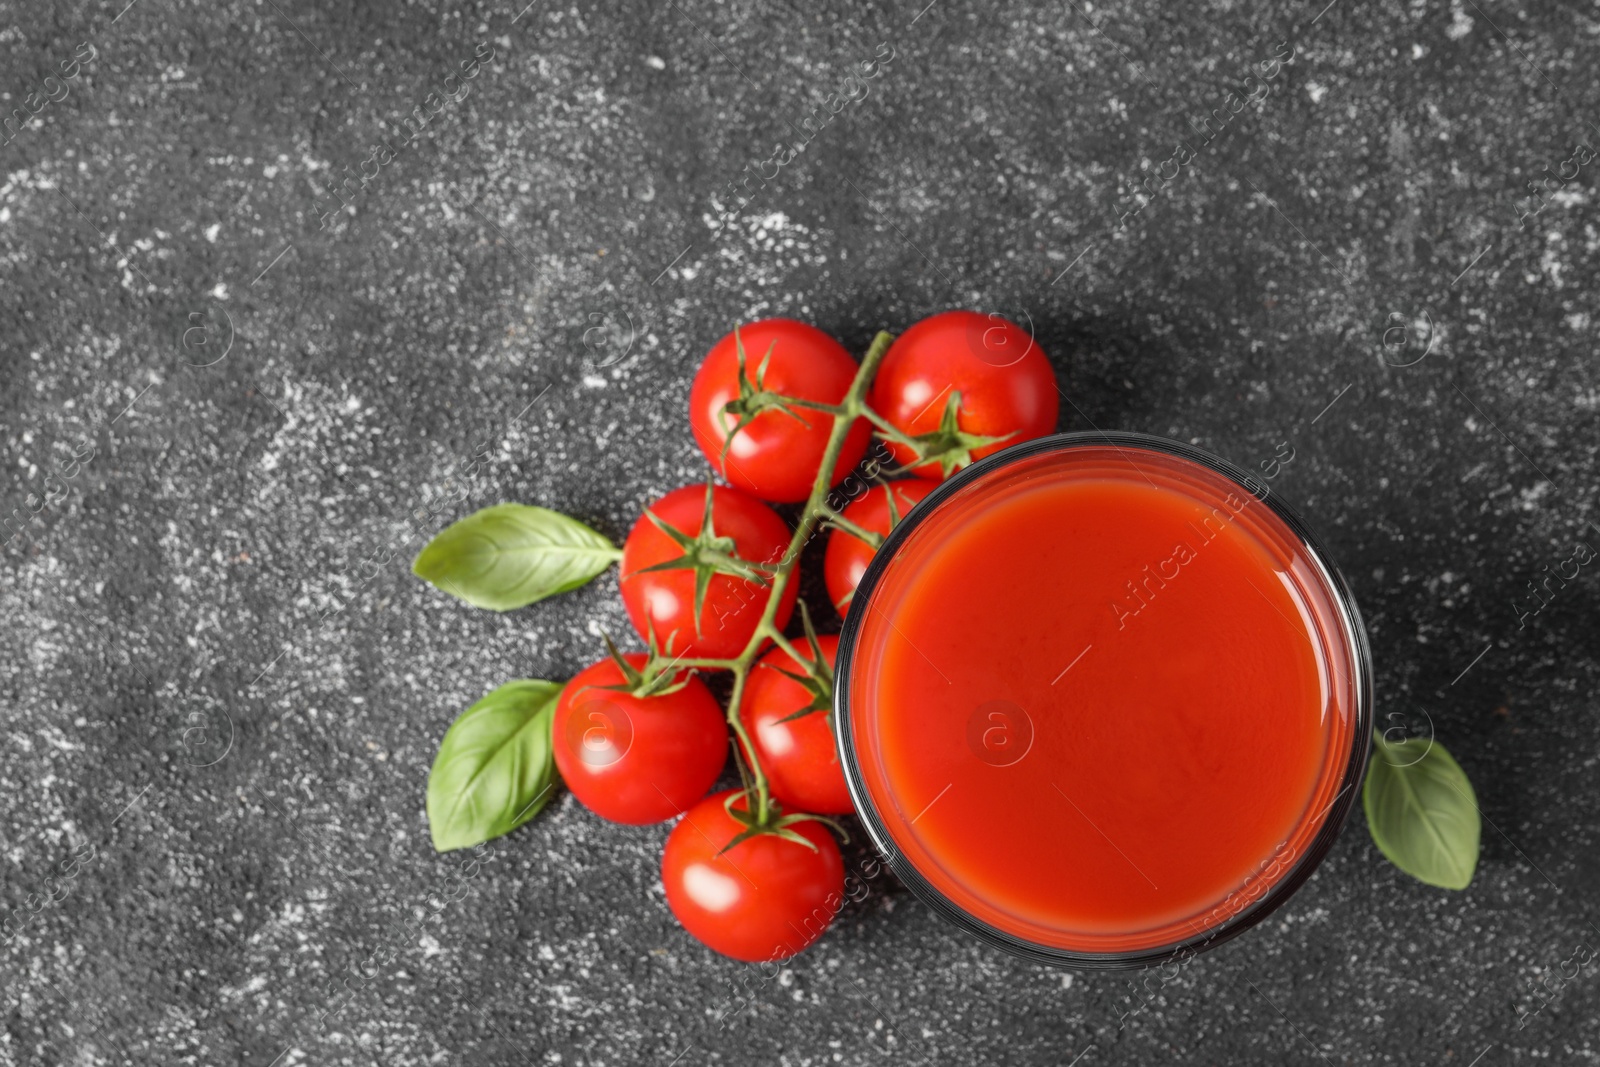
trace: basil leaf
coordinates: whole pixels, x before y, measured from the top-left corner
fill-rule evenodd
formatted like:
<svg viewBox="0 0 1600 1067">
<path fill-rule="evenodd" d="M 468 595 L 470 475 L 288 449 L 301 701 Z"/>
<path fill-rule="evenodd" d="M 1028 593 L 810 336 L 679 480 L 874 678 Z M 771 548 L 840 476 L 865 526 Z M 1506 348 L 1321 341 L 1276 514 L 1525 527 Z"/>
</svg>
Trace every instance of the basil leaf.
<svg viewBox="0 0 1600 1067">
<path fill-rule="evenodd" d="M 508 833 L 534 817 L 548 800 L 556 780 L 551 732 L 554 709 L 563 685 L 548 681 L 523 679 L 506 683 L 483 697 L 459 716 L 445 734 L 428 778 L 426 806 L 434 848 L 440 852 L 468 847 Z"/>
<path fill-rule="evenodd" d="M 1470 780 L 1444 747 L 1430 738 L 1408 738 L 1394 743 L 1377 736 L 1375 753 L 1363 790 L 1363 805 L 1371 834 L 1380 851 L 1398 868 L 1427 884 L 1449 889 L 1465 889 L 1472 879 L 1479 856 L 1481 820 Z"/>
<path fill-rule="evenodd" d="M 435 536 L 416 557 L 412 572 L 443 590 L 475 606 L 503 612 L 515 609 L 586 584 L 622 554 L 602 535 L 574 519 L 548 509 L 521 504 L 507 503 L 486 508 L 454 523 Z"/>
</svg>

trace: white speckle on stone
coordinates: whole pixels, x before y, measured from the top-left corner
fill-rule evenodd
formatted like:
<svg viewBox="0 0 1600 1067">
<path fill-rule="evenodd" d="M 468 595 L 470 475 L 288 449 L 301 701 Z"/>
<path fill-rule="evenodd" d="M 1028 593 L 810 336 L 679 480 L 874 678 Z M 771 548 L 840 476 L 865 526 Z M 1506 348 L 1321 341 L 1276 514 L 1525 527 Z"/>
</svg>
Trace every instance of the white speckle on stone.
<svg viewBox="0 0 1600 1067">
<path fill-rule="evenodd" d="M 1550 485 L 1547 481 L 1539 480 L 1520 492 L 1517 505 L 1520 510 L 1530 512 L 1538 510 L 1543 499 L 1549 491 Z"/>
<path fill-rule="evenodd" d="M 1558 253 L 1558 249 L 1554 247 L 1546 247 L 1541 256 L 1541 267 L 1548 276 L 1553 287 L 1559 289 L 1563 287 L 1562 275 L 1565 269 L 1565 261 Z"/>
</svg>

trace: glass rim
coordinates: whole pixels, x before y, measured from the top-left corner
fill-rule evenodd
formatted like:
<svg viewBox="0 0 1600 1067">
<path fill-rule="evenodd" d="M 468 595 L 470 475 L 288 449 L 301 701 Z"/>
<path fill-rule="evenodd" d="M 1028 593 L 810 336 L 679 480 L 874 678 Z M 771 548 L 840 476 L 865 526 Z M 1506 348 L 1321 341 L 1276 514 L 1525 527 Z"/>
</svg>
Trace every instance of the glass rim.
<svg viewBox="0 0 1600 1067">
<path fill-rule="evenodd" d="M 1159 436 L 1129 431 L 1078 431 L 1050 435 L 1014 445 L 971 464 L 940 483 L 891 531 L 870 561 L 855 592 L 841 630 L 835 668 L 833 719 L 836 746 L 856 814 L 886 865 L 915 896 L 942 917 L 986 943 L 1033 962 L 1082 971 L 1138 969 L 1194 955 L 1229 940 L 1267 918 L 1305 883 L 1330 851 L 1355 806 L 1370 754 L 1373 713 L 1373 670 L 1370 646 L 1355 597 L 1319 539 L 1297 512 L 1247 470 L 1200 448 Z M 1191 461 L 1235 483 L 1273 511 L 1300 542 L 1324 582 L 1340 618 L 1350 652 L 1356 700 L 1354 724 L 1339 791 L 1312 840 L 1289 868 L 1259 897 L 1213 927 L 1166 945 L 1123 951 L 1096 952 L 1066 949 L 1029 940 L 994 926 L 961 907 L 923 876 L 894 844 L 869 795 L 852 740 L 850 678 L 862 624 L 863 608 L 891 562 L 915 529 L 960 489 L 1023 459 L 1087 446 L 1155 452 Z"/>
</svg>

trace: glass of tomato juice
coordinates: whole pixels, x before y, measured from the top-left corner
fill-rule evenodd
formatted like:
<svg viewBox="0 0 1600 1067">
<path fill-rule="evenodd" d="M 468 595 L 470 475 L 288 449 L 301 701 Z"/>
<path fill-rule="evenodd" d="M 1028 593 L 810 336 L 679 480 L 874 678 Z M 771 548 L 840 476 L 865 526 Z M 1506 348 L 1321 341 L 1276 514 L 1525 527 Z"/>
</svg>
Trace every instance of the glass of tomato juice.
<svg viewBox="0 0 1600 1067">
<path fill-rule="evenodd" d="M 1197 448 L 1137 433 L 1073 433 L 1021 443 L 962 470 L 917 505 L 888 537 L 862 579 L 845 622 L 837 661 L 835 731 L 856 811 L 893 871 L 936 911 L 990 943 L 1037 961 L 1079 968 L 1135 967 L 1185 957 L 1260 922 L 1311 875 L 1356 802 L 1370 744 L 1371 656 L 1357 608 L 1343 580 L 1304 523 L 1257 477 Z"/>
</svg>

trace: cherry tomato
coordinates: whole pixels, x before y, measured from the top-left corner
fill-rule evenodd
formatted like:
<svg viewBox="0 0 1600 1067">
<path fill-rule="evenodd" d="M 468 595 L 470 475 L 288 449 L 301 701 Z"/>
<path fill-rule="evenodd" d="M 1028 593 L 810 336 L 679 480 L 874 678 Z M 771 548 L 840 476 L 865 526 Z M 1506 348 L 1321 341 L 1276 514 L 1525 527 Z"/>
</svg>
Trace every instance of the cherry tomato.
<svg viewBox="0 0 1600 1067">
<path fill-rule="evenodd" d="M 830 535 L 824 559 L 824 575 L 830 598 L 841 615 L 847 614 L 850 601 L 876 550 L 854 534 L 843 529 L 835 529 Z M 892 516 L 889 506 L 889 489 L 874 485 L 862 496 L 843 509 L 840 515 L 863 529 L 886 536 L 890 532 Z M 934 490 L 935 483 L 919 479 L 892 482 L 896 510 L 902 519 L 914 505 Z"/>
<path fill-rule="evenodd" d="M 620 587 L 627 612 L 640 635 L 648 639 L 651 628 L 665 655 L 723 659 L 739 655 L 753 635 L 770 595 L 770 575 L 786 553 L 791 533 L 786 523 L 763 503 L 738 490 L 717 485 L 712 494 L 711 531 L 702 537 L 706 500 L 703 484 L 673 490 L 646 510 L 696 544 L 688 550 L 646 516 L 637 521 L 624 544 Z M 697 568 L 693 566 L 651 571 L 646 569 L 684 556 L 687 551 L 702 561 L 736 554 L 746 574 L 712 573 L 696 619 Z M 774 622 L 782 628 L 792 612 L 798 582 L 797 575 L 787 582 Z M 751 568 L 750 564 L 766 565 L 766 574 Z"/>
<path fill-rule="evenodd" d="M 780 648 L 772 648 L 757 663 L 747 680 L 741 699 L 740 715 L 767 777 L 770 790 L 787 810 L 829 815 L 850 813 L 854 811 L 838 756 L 828 707 L 789 718 L 824 697 L 781 672 L 805 677 L 808 669 Z M 828 670 L 833 670 L 839 637 L 825 634 L 818 639 Z M 813 653 L 807 644 L 796 642 L 801 654 L 809 657 Z M 831 685 L 824 696 L 831 704 Z"/>
<path fill-rule="evenodd" d="M 705 795 L 721 774 L 729 746 L 726 725 L 719 705 L 702 681 L 690 674 L 678 691 L 644 697 L 605 687 L 625 683 L 624 673 L 612 659 L 593 664 L 570 680 L 558 698 L 552 727 L 555 762 L 566 785 L 587 808 L 610 821 L 638 825 L 660 822 L 688 809 Z M 623 656 L 636 669 L 646 662 L 644 654 L 634 653 Z"/>
<path fill-rule="evenodd" d="M 952 429 L 975 438 L 1005 438 L 984 443 L 966 442 L 965 454 L 952 456 L 948 466 L 953 469 L 1006 447 L 1054 432 L 1059 410 L 1059 399 L 1052 366 L 1029 332 L 999 316 L 951 310 L 919 321 L 898 337 L 881 362 L 868 403 L 893 426 L 912 437 L 941 430 L 952 393 L 961 394 Z M 916 476 L 939 481 L 950 472 L 931 461 L 911 470 Z M 890 442 L 890 449 L 902 465 L 917 458 L 906 445 Z"/>
<path fill-rule="evenodd" d="M 726 812 L 723 802 L 737 791 L 729 790 L 705 798 L 673 829 L 666 842 L 662 864 L 662 879 L 669 905 L 680 923 L 696 938 L 720 954 L 748 962 L 766 962 L 787 958 L 806 948 L 827 930 L 843 901 L 844 873 L 841 852 L 826 828 L 814 820 L 795 822 L 789 828 L 815 847 L 767 833 L 752 836 L 725 852 L 721 850 L 746 828 Z M 746 811 L 742 798 L 734 806 Z"/>
<path fill-rule="evenodd" d="M 769 501 L 800 502 L 810 495 L 835 421 L 832 415 L 799 407 L 776 408 L 772 393 L 836 405 L 845 397 L 859 367 L 840 343 L 813 326 L 776 317 L 737 328 L 745 354 L 745 377 L 757 394 L 749 422 L 740 427 L 741 414 L 724 410 L 727 404 L 741 400 L 738 342 L 732 332 L 712 347 L 696 375 L 690 394 L 690 422 L 696 442 L 712 464 L 730 483 Z M 863 457 L 870 437 L 870 425 L 858 419 L 847 436 L 829 484 L 837 484 Z"/>
</svg>

